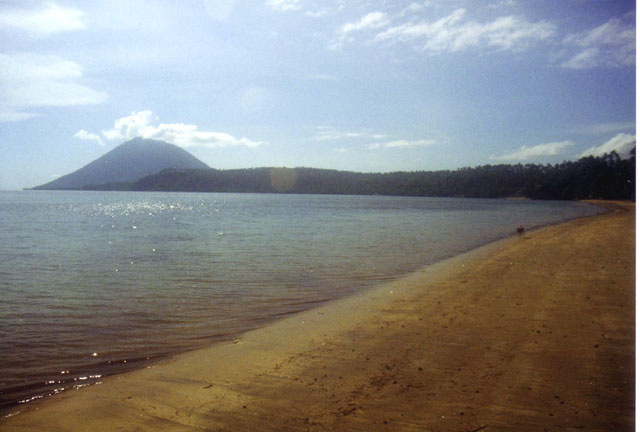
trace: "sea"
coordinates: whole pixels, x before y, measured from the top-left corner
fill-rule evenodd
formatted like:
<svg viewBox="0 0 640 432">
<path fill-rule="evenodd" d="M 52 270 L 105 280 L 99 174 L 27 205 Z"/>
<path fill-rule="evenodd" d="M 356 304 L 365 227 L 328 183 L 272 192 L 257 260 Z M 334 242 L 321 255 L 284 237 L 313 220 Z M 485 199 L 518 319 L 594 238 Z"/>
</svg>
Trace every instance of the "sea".
<svg viewBox="0 0 640 432">
<path fill-rule="evenodd" d="M 319 304 L 360 292 L 423 267 L 515 233 L 519 224 L 529 229 L 604 212 L 602 208 L 579 202 L 447 198 L 258 194 L 43 191 L 0 192 L 0 412 L 7 414 L 30 402 L 100 382 L 110 375 L 142 367 L 175 354 L 236 338 L 244 332 Z"/>
</svg>

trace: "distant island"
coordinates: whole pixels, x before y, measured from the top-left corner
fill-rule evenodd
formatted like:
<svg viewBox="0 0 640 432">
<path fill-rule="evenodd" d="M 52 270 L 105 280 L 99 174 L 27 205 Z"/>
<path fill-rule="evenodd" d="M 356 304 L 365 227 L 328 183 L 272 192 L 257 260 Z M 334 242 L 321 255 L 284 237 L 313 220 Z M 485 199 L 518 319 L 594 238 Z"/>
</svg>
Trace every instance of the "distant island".
<svg viewBox="0 0 640 432">
<path fill-rule="evenodd" d="M 156 173 L 166 168 L 187 169 L 205 169 L 209 167 L 185 150 L 177 146 L 162 141 L 136 138 L 122 144 L 94 161 L 75 171 L 50 182 L 33 188 L 37 190 L 80 190 L 89 185 L 99 185 L 109 183 L 122 183 L 133 182 L 145 176 Z"/>
<path fill-rule="evenodd" d="M 554 165 L 528 164 L 506 165 L 489 165 L 453 170 L 378 173 L 365 173 L 309 168 L 258 168 L 219 170 L 210 168 L 181 148 L 159 141 L 136 139 L 122 145 L 77 171 L 34 189 L 50 189 L 120 191 L 160 191 L 317 194 L 362 195 L 383 195 L 439 197 L 498 198 L 516 198 L 566 200 L 589 199 L 635 200 L 635 148 L 629 159 L 622 159 L 615 151 L 599 157 L 591 156 Z"/>
</svg>

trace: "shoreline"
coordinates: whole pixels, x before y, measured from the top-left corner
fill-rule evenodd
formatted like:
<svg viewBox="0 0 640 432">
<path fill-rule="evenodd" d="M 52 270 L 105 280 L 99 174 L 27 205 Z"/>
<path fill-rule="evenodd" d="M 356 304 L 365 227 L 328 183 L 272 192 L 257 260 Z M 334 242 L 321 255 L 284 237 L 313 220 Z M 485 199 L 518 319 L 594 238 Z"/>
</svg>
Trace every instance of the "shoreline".
<svg viewBox="0 0 640 432">
<path fill-rule="evenodd" d="M 438 229 L 432 230 L 431 225 L 425 230 L 422 223 L 411 225 L 412 230 L 402 226 L 391 236 L 379 234 L 389 240 L 376 240 L 377 244 L 388 244 L 392 248 L 372 249 L 370 244 L 367 250 L 374 255 L 370 258 L 382 264 L 381 269 L 371 265 L 373 263 L 360 254 L 369 253 L 356 247 L 349 246 L 353 253 L 346 253 L 344 259 L 355 264 L 357 259 L 357 267 L 364 267 L 372 270 L 360 269 L 356 271 L 355 267 L 343 267 L 337 262 L 338 272 L 330 265 L 323 265 L 324 258 L 309 263 L 309 268 L 302 264 L 288 268 L 292 275 L 297 272 L 296 279 L 290 279 L 294 283 L 300 283 L 303 287 L 314 286 L 315 294 L 311 297 L 294 293 L 287 293 L 298 301 L 278 303 L 275 308 L 258 307 L 250 320 L 241 318 L 237 313 L 233 316 L 238 322 L 238 326 L 228 326 L 222 331 L 218 331 L 211 337 L 211 332 L 203 331 L 201 337 L 194 338 L 194 333 L 185 334 L 181 337 L 165 338 L 161 334 L 170 335 L 171 324 L 163 331 L 162 316 L 157 316 L 156 322 L 149 319 L 143 325 L 149 325 L 156 329 L 153 340 L 149 340 L 142 349 L 134 349 L 120 355 L 109 355 L 114 351 L 119 351 L 119 347 L 124 341 L 110 332 L 108 327 L 81 332 L 85 334 L 103 331 L 108 336 L 104 345 L 99 340 L 81 347 L 75 351 L 90 354 L 80 359 L 70 358 L 71 363 L 58 361 L 57 366 L 50 367 L 48 357 L 56 358 L 58 354 L 55 343 L 49 343 L 41 338 L 43 344 L 52 348 L 44 352 L 41 359 L 33 358 L 33 366 L 41 364 L 40 374 L 29 377 L 22 374 L 27 371 L 20 365 L 20 361 L 14 362 L 15 367 L 7 371 L 4 391 L 0 398 L 0 418 L 14 408 L 23 408 L 31 401 L 54 397 L 63 392 L 73 390 L 79 387 L 85 387 L 104 380 L 105 377 L 139 369 L 185 352 L 203 348 L 224 341 L 233 340 L 246 331 L 261 327 L 269 323 L 305 310 L 316 307 L 320 304 L 340 298 L 350 296 L 374 288 L 382 283 L 400 278 L 434 262 L 438 262 L 478 247 L 513 235 L 513 228 L 522 222 L 528 230 L 532 230 L 561 223 L 572 217 L 584 217 L 589 214 L 606 211 L 603 207 L 593 205 L 586 203 L 566 203 L 567 210 L 563 210 L 565 203 L 552 203 L 540 203 L 543 208 L 548 208 L 548 213 L 540 212 L 538 205 L 516 206 L 507 205 L 506 209 L 525 209 L 519 216 L 513 217 L 506 223 L 494 223 L 484 228 L 470 230 L 465 226 L 465 234 L 449 231 L 449 235 L 446 239 L 441 235 L 437 235 Z M 486 206 L 493 207 L 499 200 L 461 200 L 455 199 L 443 200 L 435 198 L 434 204 L 440 201 L 447 208 L 458 208 L 458 203 L 475 201 L 469 206 L 482 208 Z M 21 353 L 22 349 L 11 352 L 12 340 L 19 344 L 19 333 L 37 323 L 34 320 L 32 325 L 17 328 L 18 332 L 11 332 L 7 341 L 8 359 L 10 365 L 13 358 Z M 140 264 L 154 265 L 156 258 L 146 257 L 141 250 L 141 258 L 134 253 L 131 262 L 136 261 L 136 268 L 141 269 Z M 347 233 L 356 233 L 354 240 L 362 236 L 373 240 L 374 236 L 368 229 L 360 234 L 357 227 L 352 227 Z M 99 290 L 98 285 L 114 283 L 108 279 L 94 280 L 93 276 L 89 276 L 86 281 L 90 286 L 94 286 Z M 206 320 L 206 316 L 215 310 L 216 317 L 225 315 L 223 310 L 219 316 L 215 305 L 216 301 L 211 301 L 212 309 L 199 309 L 205 312 L 201 319 Z M 260 250 L 260 247 L 270 247 L 272 242 L 264 244 L 247 243 L 248 250 Z M 171 301 L 165 301 L 164 306 L 168 315 L 173 315 Z M 330 273 L 322 274 L 314 271 L 316 262 L 320 264 L 319 269 L 328 269 Z M 406 249 L 398 249 L 403 242 L 399 239 L 404 239 L 415 254 Z M 174 292 L 170 282 L 160 284 L 163 289 Z M 121 264 L 114 259 L 109 269 L 102 268 L 106 272 Z M 421 244 L 412 238 L 412 231 L 426 243 Z M 153 302 L 156 294 L 149 289 L 147 299 Z M 175 268 L 180 273 L 189 272 L 189 266 Z M 393 259 L 380 261 L 380 256 L 375 257 L 378 253 Z M 252 279 L 261 280 L 265 288 L 269 285 L 264 279 L 248 276 Z M 211 288 L 204 278 L 201 288 L 206 289 Z M 194 341 L 188 345 L 182 343 L 185 337 Z M 191 321 L 192 315 L 176 313 Z M 357 242 L 349 241 L 342 245 L 361 245 Z M 74 281 L 74 285 L 84 283 L 81 277 Z M 529 217 L 528 208 L 539 217 Z M 99 314 L 101 320 L 108 310 L 101 310 Z M 265 260 L 262 265 L 269 269 L 270 261 Z M 216 273 L 220 269 L 216 266 L 216 270 L 206 270 L 210 274 Z M 164 274 L 165 280 L 173 279 L 171 274 Z M 441 240 L 446 249 L 431 245 L 438 245 Z M 328 257 L 341 253 L 328 251 Z M 147 247 L 158 247 L 160 244 L 148 244 Z M 138 286 L 127 284 L 132 289 L 138 290 Z M 42 332 L 33 332 L 45 336 L 47 329 Z M 36 347 L 40 344 L 34 340 L 31 345 Z M 99 352 L 98 356 L 89 356 L 95 351 Z M 484 216 L 486 222 L 494 218 Z M 273 272 L 280 281 L 279 272 Z M 455 247 L 448 247 L 449 243 L 458 245 Z M 413 200 L 420 202 L 425 200 L 418 198 Z M 144 283 L 139 288 L 147 289 Z M 226 280 L 232 281 L 233 277 L 229 276 Z M 19 309 L 23 303 L 18 302 L 17 305 Z M 146 314 L 146 310 L 140 310 L 141 314 Z M 22 381 L 14 377 L 25 377 Z M 402 198 L 402 203 L 410 202 Z M 390 265 L 397 260 L 398 265 Z M 115 324 L 122 321 L 116 318 Z M 287 239 L 286 235 L 277 237 Z M 80 334 L 80 341 L 85 338 Z M 497 203 L 498 208 L 504 204 Z M 23 304 L 28 308 L 29 302 Z M 383 200 L 384 206 L 389 203 Z M 395 252 L 392 258 L 391 249 Z M 322 280 L 323 286 L 317 283 Z M 548 219 L 556 219 L 548 223 Z M 181 301 L 174 297 L 173 301 Z M 495 215 L 501 220 L 501 215 Z M 252 305 L 247 305 L 250 311 Z M 193 262 L 197 265 L 199 260 Z M 100 319 L 95 323 L 99 325 Z M 35 368 L 30 366 L 32 372 Z M 320 254 L 321 249 L 316 249 Z M 86 295 L 81 294 L 81 299 Z M 252 267 L 248 261 L 248 267 Z M 179 346 L 172 350 L 175 345 Z M 335 197 L 340 201 L 340 197 Z M 396 237 L 397 232 L 400 236 Z M 126 333 L 122 336 L 127 337 Z"/>
<path fill-rule="evenodd" d="M 335 430 L 398 430 L 424 427 L 445 430 L 473 430 L 483 426 L 489 430 L 509 430 L 508 423 L 519 430 L 566 429 L 592 426 L 594 421 L 575 399 L 591 406 L 607 407 L 606 425 L 633 426 L 633 392 L 633 369 L 625 362 L 633 358 L 635 304 L 618 306 L 625 311 L 620 315 L 605 297 L 593 294 L 596 279 L 585 274 L 592 270 L 598 275 L 609 266 L 627 266 L 615 274 L 606 274 L 606 285 L 597 278 L 598 290 L 622 285 L 624 298 L 633 300 L 634 239 L 628 240 L 622 232 L 607 233 L 605 227 L 615 223 L 634 232 L 635 204 L 622 203 L 612 212 L 533 230 L 521 238 L 507 238 L 450 258 L 368 291 L 302 312 L 242 335 L 238 340 L 182 354 L 144 369 L 108 377 L 103 384 L 63 393 L 55 398 L 30 403 L 17 415 L 0 420 L 3 430 L 57 430 L 114 429 L 120 426 L 142 430 Z M 556 381 L 568 381 L 561 374 L 592 379 L 573 390 L 571 381 L 556 389 Z M 562 286 L 573 288 L 581 276 L 588 296 L 556 291 Z M 615 336 L 602 331 L 603 323 L 585 316 L 585 312 L 604 315 Z M 612 371 L 597 365 L 608 351 L 617 359 Z M 583 263 L 570 274 L 561 274 L 568 258 Z M 619 382 L 616 391 L 591 387 L 595 383 Z M 544 379 L 522 378 L 521 370 L 540 372 Z M 623 260 L 602 256 L 607 243 Z M 566 244 L 570 241 L 583 242 L 572 251 Z M 605 381 L 597 375 L 606 372 L 616 376 Z M 568 312 L 570 317 L 555 316 L 556 309 Z M 555 363 L 539 367 L 550 355 Z M 584 327 L 598 328 L 594 333 L 585 334 Z M 555 257 L 555 247 L 563 250 L 563 257 Z M 538 256 L 535 266 L 525 263 Z M 573 340 L 591 341 L 578 346 Z M 589 249 L 592 256 L 580 258 Z M 602 264 L 598 271 L 593 259 Z M 532 309 L 522 312 L 528 302 Z"/>
</svg>

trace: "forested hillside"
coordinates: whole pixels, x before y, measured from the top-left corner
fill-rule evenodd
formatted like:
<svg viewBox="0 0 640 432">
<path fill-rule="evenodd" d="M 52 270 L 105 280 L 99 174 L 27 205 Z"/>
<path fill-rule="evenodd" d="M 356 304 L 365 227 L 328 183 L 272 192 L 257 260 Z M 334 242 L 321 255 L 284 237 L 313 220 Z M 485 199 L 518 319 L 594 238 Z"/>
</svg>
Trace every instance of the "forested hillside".
<svg viewBox="0 0 640 432">
<path fill-rule="evenodd" d="M 227 170 L 205 169 L 168 169 L 131 183 L 112 184 L 90 187 L 86 189 L 152 191 L 237 192 L 274 193 L 383 195 L 492 198 L 518 197 L 536 199 L 574 200 L 579 199 L 616 199 L 633 200 L 635 196 L 635 149 L 630 159 L 622 159 L 614 152 L 598 157 L 587 157 L 554 165 L 525 164 L 507 165 L 489 165 L 454 170 L 378 173 L 363 173 L 307 168 L 262 168 Z"/>
</svg>

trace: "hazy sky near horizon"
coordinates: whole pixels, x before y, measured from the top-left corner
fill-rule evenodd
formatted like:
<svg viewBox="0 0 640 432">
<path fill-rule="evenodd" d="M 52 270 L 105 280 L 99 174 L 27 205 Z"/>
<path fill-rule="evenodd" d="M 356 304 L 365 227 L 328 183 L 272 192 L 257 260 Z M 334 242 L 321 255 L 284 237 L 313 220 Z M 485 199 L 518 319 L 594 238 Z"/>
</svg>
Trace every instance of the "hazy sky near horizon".
<svg viewBox="0 0 640 432">
<path fill-rule="evenodd" d="M 635 140 L 635 1 L 624 0 L 438 0 L 416 1 L 316 0 L 66 1 L 0 1 L 0 190 L 33 187 L 79 168 L 134 136 L 161 139 L 183 147 L 212 167 L 302 166 L 362 171 L 433 170 L 502 163 L 554 163 L 612 150 L 627 153 Z"/>
</svg>

